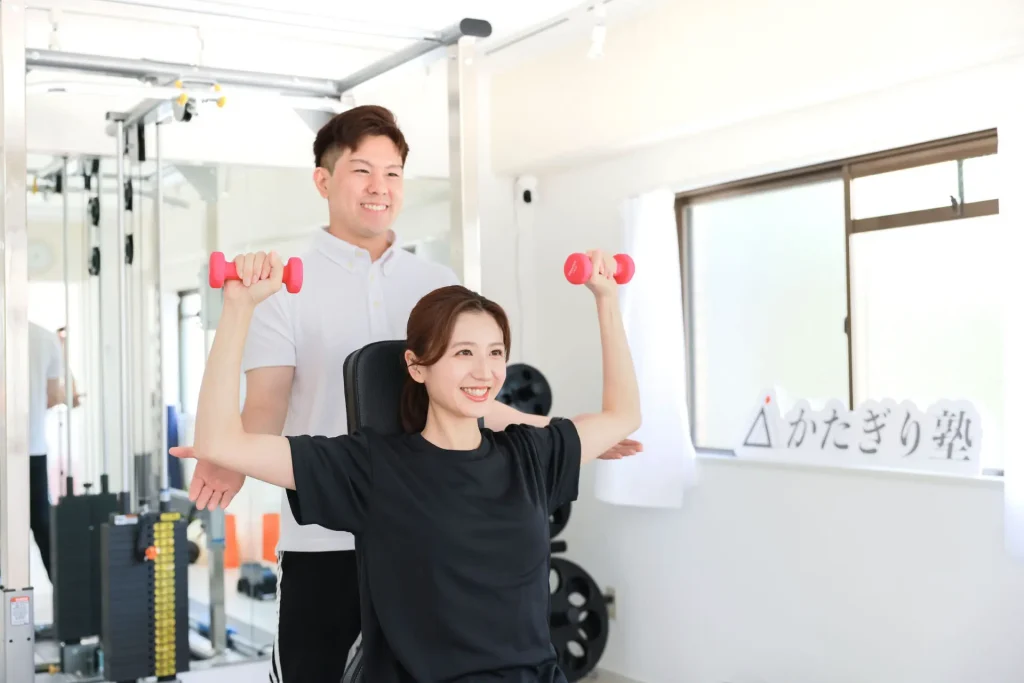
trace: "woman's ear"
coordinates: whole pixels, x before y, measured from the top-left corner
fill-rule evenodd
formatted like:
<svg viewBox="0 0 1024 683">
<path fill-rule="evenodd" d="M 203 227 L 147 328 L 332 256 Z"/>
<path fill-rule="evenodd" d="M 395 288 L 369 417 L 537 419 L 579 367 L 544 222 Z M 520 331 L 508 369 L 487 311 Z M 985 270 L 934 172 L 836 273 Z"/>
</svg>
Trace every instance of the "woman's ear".
<svg viewBox="0 0 1024 683">
<path fill-rule="evenodd" d="M 425 379 L 423 375 L 423 371 L 421 366 L 415 364 L 416 362 L 416 356 L 409 350 L 405 350 L 405 361 L 407 365 L 409 373 L 413 380 L 419 383 L 424 383 Z"/>
</svg>

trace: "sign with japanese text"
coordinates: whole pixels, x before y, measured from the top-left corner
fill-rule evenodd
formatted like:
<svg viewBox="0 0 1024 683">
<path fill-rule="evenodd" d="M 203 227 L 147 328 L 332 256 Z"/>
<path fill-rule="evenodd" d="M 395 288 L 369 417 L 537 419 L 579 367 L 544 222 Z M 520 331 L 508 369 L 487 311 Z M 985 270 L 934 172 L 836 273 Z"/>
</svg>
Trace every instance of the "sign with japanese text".
<svg viewBox="0 0 1024 683">
<path fill-rule="evenodd" d="M 820 465 L 852 467 L 873 467 L 970 475 L 981 474 L 981 427 L 979 413 L 969 401 L 938 401 L 923 411 L 910 401 L 897 403 L 893 400 L 866 401 L 850 412 L 840 400 L 829 400 L 821 409 L 813 409 L 807 400 L 797 400 L 783 416 L 774 392 L 766 392 L 760 403 L 745 422 L 743 435 L 735 454 L 740 458 Z"/>
</svg>

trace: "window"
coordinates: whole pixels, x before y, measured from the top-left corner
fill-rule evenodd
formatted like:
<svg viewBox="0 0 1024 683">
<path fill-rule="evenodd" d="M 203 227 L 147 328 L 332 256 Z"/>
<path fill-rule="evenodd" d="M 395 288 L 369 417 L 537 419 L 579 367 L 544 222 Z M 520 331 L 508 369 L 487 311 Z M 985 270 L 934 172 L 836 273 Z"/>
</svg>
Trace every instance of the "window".
<svg viewBox="0 0 1024 683">
<path fill-rule="evenodd" d="M 846 307 L 844 188 L 842 178 L 831 178 L 693 204 L 688 209 L 685 251 L 690 254 L 688 307 L 692 365 L 689 374 L 697 400 L 691 402 L 693 437 L 701 447 L 728 450 L 733 446 L 748 417 L 746 412 L 761 392 L 784 381 L 784 390 L 800 397 L 842 397 L 848 393 L 847 342 L 843 331 Z"/>
<path fill-rule="evenodd" d="M 694 442 L 698 448 L 728 451 L 734 449 L 762 391 L 774 388 L 784 411 L 796 398 L 819 404 L 838 398 L 848 407 L 872 399 L 911 400 L 923 411 L 939 399 L 968 399 L 980 412 L 983 432 L 982 464 L 990 470 L 1001 469 L 1002 377 L 1002 315 L 998 277 L 990 256 L 1005 247 L 1008 229 L 998 217 L 995 131 L 986 132 L 681 195 L 677 200 L 684 275 L 684 298 L 689 349 L 689 401 Z"/>
</svg>

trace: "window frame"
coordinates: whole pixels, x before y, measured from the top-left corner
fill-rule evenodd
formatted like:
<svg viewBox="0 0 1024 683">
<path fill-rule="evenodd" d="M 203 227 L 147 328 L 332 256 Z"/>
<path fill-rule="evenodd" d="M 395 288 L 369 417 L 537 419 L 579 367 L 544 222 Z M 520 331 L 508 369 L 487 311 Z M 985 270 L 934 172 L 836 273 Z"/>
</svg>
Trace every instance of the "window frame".
<svg viewBox="0 0 1024 683">
<path fill-rule="evenodd" d="M 847 341 L 847 403 L 854 406 L 856 369 L 853 348 L 855 318 L 852 308 L 850 247 L 852 236 L 858 233 L 937 223 L 999 214 L 999 199 L 952 203 L 949 207 L 939 207 L 858 219 L 852 218 L 852 183 L 859 178 L 945 162 L 998 154 L 998 134 L 995 128 L 971 133 L 782 171 L 677 193 L 675 207 L 681 273 L 685 355 L 687 365 L 686 398 L 689 423 L 694 426 L 696 417 L 696 402 L 693 314 L 692 252 L 691 233 L 688 223 L 688 209 L 696 204 L 840 178 L 844 186 L 846 307 L 844 330 Z M 735 455 L 733 450 L 701 446 L 694 438 L 694 447 L 704 454 Z M 988 469 L 983 474 L 1002 476 L 1002 470 Z M 962 177 L 959 194 L 963 197 Z"/>
</svg>

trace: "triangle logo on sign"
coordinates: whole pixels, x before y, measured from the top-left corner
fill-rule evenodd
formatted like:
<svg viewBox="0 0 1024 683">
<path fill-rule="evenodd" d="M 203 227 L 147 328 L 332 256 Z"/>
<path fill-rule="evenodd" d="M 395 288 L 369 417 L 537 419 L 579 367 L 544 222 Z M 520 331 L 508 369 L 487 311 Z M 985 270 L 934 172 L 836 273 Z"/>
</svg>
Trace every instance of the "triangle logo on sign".
<svg viewBox="0 0 1024 683">
<path fill-rule="evenodd" d="M 771 432 L 768 426 L 767 418 L 764 405 L 758 412 L 753 423 L 744 440 L 743 445 L 745 447 L 772 448 Z"/>
</svg>

